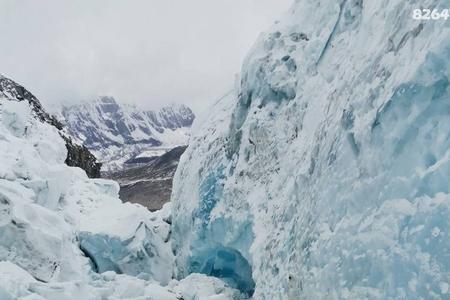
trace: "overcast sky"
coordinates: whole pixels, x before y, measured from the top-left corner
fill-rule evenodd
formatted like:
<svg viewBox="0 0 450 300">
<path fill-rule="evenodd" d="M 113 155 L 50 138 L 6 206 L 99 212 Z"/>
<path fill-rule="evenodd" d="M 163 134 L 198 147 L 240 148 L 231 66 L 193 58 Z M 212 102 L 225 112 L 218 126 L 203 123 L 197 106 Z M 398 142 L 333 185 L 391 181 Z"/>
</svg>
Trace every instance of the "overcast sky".
<svg viewBox="0 0 450 300">
<path fill-rule="evenodd" d="M 293 0 L 74 0 L 0 0 L 0 73 L 17 81 L 37 95 L 47 106 L 58 102 L 87 100 L 97 95 L 111 95 L 123 102 L 139 103 L 148 108 L 156 107 L 172 102 L 188 104 L 198 111 L 232 87 L 235 74 L 239 72 L 243 58 L 261 31 L 265 30 L 287 9 Z"/>
</svg>

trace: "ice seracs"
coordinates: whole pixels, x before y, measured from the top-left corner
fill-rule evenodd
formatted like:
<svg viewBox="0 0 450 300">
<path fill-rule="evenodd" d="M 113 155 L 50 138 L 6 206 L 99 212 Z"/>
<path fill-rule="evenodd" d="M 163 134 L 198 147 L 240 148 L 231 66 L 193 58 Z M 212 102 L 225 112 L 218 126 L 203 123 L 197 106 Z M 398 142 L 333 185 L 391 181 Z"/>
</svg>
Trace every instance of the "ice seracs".
<svg viewBox="0 0 450 300">
<path fill-rule="evenodd" d="M 444 21 L 417 22 L 410 16 L 416 4 L 403 1 L 296 1 L 289 12 L 267 33 L 263 34 L 245 61 L 235 94 L 223 99 L 213 107 L 205 124 L 194 132 L 189 146 L 181 161 L 174 180 L 173 205 L 173 246 L 176 251 L 177 275 L 181 278 L 193 270 L 224 277 L 242 291 L 251 292 L 250 285 L 239 285 L 239 274 L 246 274 L 245 282 L 255 282 L 253 297 L 257 299 L 325 299 L 448 298 L 448 282 L 450 274 L 449 211 L 450 206 L 449 161 L 449 46 L 450 32 Z M 242 264 L 224 263 L 217 254 L 222 249 L 240 256 Z M 423 1 L 421 5 L 440 8 L 448 5 L 448 1 Z"/>
<path fill-rule="evenodd" d="M 34 119 L 25 104 L 1 101 L 0 146 L 0 232 L 5 238 L 0 241 L 0 295 L 6 299 L 246 299 L 448 299 L 450 271 L 450 138 L 449 69 L 450 29 L 444 21 L 419 22 L 410 17 L 417 4 L 401 0 L 385 1 L 319 1 L 297 0 L 287 14 L 267 33 L 263 34 L 245 61 L 236 89 L 214 105 L 203 123 L 198 126 L 176 172 L 171 216 L 166 206 L 162 212 L 151 213 L 138 205 L 122 204 L 117 195 L 117 185 L 107 180 L 89 180 L 81 170 L 63 165 L 65 147 L 55 129 Z M 447 7 L 448 1 L 421 1 L 423 7 Z M 174 279 L 166 272 L 174 262 Z"/>
<path fill-rule="evenodd" d="M 106 210 L 96 210 L 86 218 L 82 218 L 80 225 L 79 243 L 82 250 L 92 261 L 94 269 L 100 273 L 108 271 L 136 276 L 143 274 L 147 274 L 162 284 L 167 285 L 172 277 L 173 258 L 168 245 L 170 234 L 170 225 L 158 215 L 150 215 L 141 206 L 127 203 L 113 206 Z M 168 254 L 162 256 L 162 252 Z"/>
<path fill-rule="evenodd" d="M 67 149 L 58 129 L 36 117 L 26 101 L 16 102 L 0 96 L 0 299 L 44 299 L 49 300 L 74 299 L 156 299 L 160 300 L 199 299 L 238 299 L 239 292 L 230 288 L 219 280 L 204 276 L 190 277 L 180 281 L 172 280 L 173 258 L 170 243 L 170 209 L 167 205 L 162 211 L 152 213 L 138 204 L 122 203 L 118 196 L 118 183 L 102 179 L 89 179 L 83 170 L 65 165 Z"/>
</svg>

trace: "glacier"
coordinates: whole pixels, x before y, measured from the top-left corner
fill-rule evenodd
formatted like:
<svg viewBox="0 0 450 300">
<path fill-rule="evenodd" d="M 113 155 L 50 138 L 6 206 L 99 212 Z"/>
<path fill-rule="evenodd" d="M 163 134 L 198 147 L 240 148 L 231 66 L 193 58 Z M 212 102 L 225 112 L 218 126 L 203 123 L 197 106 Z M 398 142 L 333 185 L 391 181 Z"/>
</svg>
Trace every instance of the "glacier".
<svg viewBox="0 0 450 300">
<path fill-rule="evenodd" d="M 262 34 L 245 60 L 234 91 L 214 104 L 202 122 L 196 121 L 188 148 L 176 172 L 172 197 L 172 246 L 175 256 L 175 276 L 182 278 L 193 272 L 216 276 L 255 299 L 448 299 L 450 295 L 450 180 L 450 92 L 449 87 L 450 37 L 449 22 L 444 20 L 417 21 L 412 18 L 412 11 L 420 6 L 441 9 L 450 7 L 450 1 L 428 0 L 421 1 L 297 0 L 286 14 L 267 32 Z"/>
<path fill-rule="evenodd" d="M 201 300 L 249 299 L 448 299 L 450 295 L 450 149 L 450 94 L 449 85 L 450 37 L 449 22 L 444 20 L 416 21 L 410 15 L 419 6 L 441 9 L 450 7 L 449 0 L 404 1 L 400 0 L 296 0 L 289 11 L 269 30 L 261 35 L 245 60 L 234 90 L 216 102 L 204 117 L 196 120 L 187 151 L 183 155 L 175 176 L 172 202 L 159 211 L 150 212 L 140 205 L 124 203 L 119 199 L 117 182 L 101 179 L 89 179 L 83 170 L 65 165 L 68 150 L 57 129 L 36 117 L 28 104 L 0 94 L 0 300 L 112 299 Z"/>
<path fill-rule="evenodd" d="M 139 204 L 122 203 L 118 196 L 119 188 L 117 182 L 101 179 L 90 179 L 82 169 L 68 166 L 64 163 L 67 156 L 66 145 L 57 128 L 37 118 L 27 102 L 1 96 L 0 101 L 0 300 L 42 300 L 81 299 L 94 300 L 107 299 L 202 300 L 225 299 L 241 299 L 240 292 L 218 279 L 199 274 L 191 274 L 181 280 L 174 280 L 172 274 L 174 259 L 171 249 L 171 209 L 169 204 L 159 211 L 151 212 Z"/>
</svg>

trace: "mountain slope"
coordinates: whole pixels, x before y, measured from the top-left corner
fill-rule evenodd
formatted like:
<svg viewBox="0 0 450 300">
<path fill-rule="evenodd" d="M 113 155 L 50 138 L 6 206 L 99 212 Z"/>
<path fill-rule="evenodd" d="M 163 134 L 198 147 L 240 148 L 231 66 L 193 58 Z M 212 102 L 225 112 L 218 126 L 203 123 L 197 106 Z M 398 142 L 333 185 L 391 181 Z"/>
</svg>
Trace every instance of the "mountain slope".
<svg viewBox="0 0 450 300">
<path fill-rule="evenodd" d="M 412 19 L 411 15 L 418 3 L 398 0 L 393 1 L 327 0 L 316 1 L 301 0 L 267 33 L 263 34 L 245 61 L 235 94 L 223 99 L 212 108 L 208 120 L 192 137 L 175 175 L 173 196 L 173 248 L 176 252 L 177 275 L 181 278 L 192 272 L 214 274 L 257 299 L 448 299 L 450 271 L 450 188 L 449 184 L 450 164 L 450 88 L 450 30 L 444 20 L 421 22 Z M 420 2 L 421 7 L 448 8 L 449 1 L 428 1 Z"/>
<path fill-rule="evenodd" d="M 105 165 L 105 171 L 122 168 L 124 162 L 138 155 L 142 152 L 155 147 L 172 148 L 179 145 L 187 144 L 190 128 L 195 117 L 191 110 L 183 105 L 174 105 L 162 108 L 158 112 L 142 110 L 134 106 L 119 104 L 111 97 L 100 97 L 94 101 L 67 107 L 63 107 L 61 113 L 62 119 L 67 126 L 69 133 L 76 139 L 96 154 Z"/>
<path fill-rule="evenodd" d="M 72 166 L 79 167 L 85 170 L 89 177 L 94 178 L 100 177 L 100 172 L 101 164 L 97 162 L 96 157 L 92 155 L 87 148 L 72 141 L 71 137 L 67 133 L 62 123 L 53 116 L 47 113 L 42 106 L 39 100 L 25 88 L 12 80 L 1 75 L 0 76 L 0 97 L 4 100 L 21 102 L 22 101 L 27 101 L 31 108 L 34 116 L 41 121 L 49 124 L 58 129 L 61 136 L 65 141 L 67 150 L 67 156 L 65 161 L 67 165 Z"/>
<path fill-rule="evenodd" d="M 126 202 L 138 203 L 146 207 L 151 211 L 160 210 L 165 203 L 169 202 L 172 190 L 172 181 L 180 158 L 187 146 L 180 146 L 172 149 L 160 156 L 155 156 L 141 160 L 137 159 L 138 162 L 145 161 L 140 166 L 105 174 L 105 178 L 116 180 L 120 186 L 120 198 Z"/>
</svg>

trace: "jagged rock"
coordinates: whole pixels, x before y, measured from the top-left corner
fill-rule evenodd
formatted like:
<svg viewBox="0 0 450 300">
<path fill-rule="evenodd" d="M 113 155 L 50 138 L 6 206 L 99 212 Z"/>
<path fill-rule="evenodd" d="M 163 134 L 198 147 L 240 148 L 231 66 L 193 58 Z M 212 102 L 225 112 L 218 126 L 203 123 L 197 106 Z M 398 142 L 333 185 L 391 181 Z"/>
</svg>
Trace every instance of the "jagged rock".
<svg viewBox="0 0 450 300">
<path fill-rule="evenodd" d="M 64 136 L 63 137 L 66 142 L 66 147 L 68 152 L 66 157 L 65 163 L 69 166 L 79 167 L 86 171 L 87 175 L 91 178 L 100 178 L 101 176 L 100 169 L 101 171 L 101 163 L 98 163 L 95 156 L 83 145 L 79 145 L 73 142 L 70 137 Z"/>
</svg>

